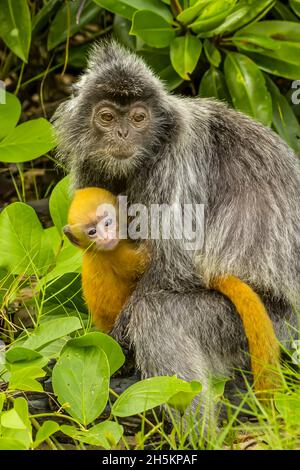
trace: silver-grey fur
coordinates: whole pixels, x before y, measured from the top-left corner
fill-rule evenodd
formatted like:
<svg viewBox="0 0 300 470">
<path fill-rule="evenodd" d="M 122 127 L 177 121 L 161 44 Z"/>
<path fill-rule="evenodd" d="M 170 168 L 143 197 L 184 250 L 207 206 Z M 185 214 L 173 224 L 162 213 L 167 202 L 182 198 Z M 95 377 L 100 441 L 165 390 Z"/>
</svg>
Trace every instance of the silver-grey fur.
<svg viewBox="0 0 300 470">
<path fill-rule="evenodd" d="M 219 293 L 205 289 L 210 279 L 218 275 L 233 274 L 252 285 L 255 290 L 262 295 L 280 341 L 287 345 L 292 335 L 288 325 L 296 325 L 296 316 L 291 305 L 297 305 L 300 283 L 299 255 L 300 251 L 300 170 L 298 160 L 290 148 L 271 130 L 216 100 L 181 97 L 170 94 L 139 57 L 112 42 L 98 45 L 92 52 L 88 69 L 77 85 L 74 96 L 59 107 L 54 120 L 59 138 L 59 153 L 71 172 L 76 187 L 96 185 L 127 194 L 130 202 L 140 202 L 145 204 L 182 202 L 204 203 L 206 213 L 205 246 L 200 252 L 186 251 L 181 240 L 154 240 L 150 242 L 152 262 L 118 320 L 114 333 L 119 338 L 126 333 L 135 350 L 137 363 L 144 376 L 174 374 L 187 379 L 199 379 L 206 383 L 210 374 L 218 376 L 233 375 L 233 368 L 249 369 L 246 339 L 241 322 L 232 304 Z M 149 135 L 144 144 L 132 157 L 122 162 L 98 151 L 100 141 L 90 125 L 91 111 L 102 93 L 114 100 L 143 100 L 150 106 L 155 119 Z"/>
</svg>

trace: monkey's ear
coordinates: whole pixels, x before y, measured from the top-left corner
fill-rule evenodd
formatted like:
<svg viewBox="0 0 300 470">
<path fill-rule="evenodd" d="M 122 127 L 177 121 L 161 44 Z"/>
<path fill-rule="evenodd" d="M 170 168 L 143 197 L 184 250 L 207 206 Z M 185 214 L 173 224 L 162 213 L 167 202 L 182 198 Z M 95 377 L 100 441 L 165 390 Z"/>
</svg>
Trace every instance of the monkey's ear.
<svg viewBox="0 0 300 470">
<path fill-rule="evenodd" d="M 78 239 L 75 237 L 73 233 L 70 225 L 66 225 L 63 229 L 63 232 L 67 237 L 72 244 L 76 246 L 80 246 Z"/>
</svg>

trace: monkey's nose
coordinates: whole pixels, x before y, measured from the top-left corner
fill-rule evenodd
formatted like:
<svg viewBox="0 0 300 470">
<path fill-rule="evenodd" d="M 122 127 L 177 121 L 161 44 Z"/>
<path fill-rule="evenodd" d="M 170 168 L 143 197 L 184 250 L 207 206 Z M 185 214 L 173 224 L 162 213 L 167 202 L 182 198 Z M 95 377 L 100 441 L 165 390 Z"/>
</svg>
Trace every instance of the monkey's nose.
<svg viewBox="0 0 300 470">
<path fill-rule="evenodd" d="M 126 138 L 128 136 L 129 130 L 127 129 L 118 129 L 118 131 L 117 132 L 119 137 L 122 138 Z"/>
</svg>

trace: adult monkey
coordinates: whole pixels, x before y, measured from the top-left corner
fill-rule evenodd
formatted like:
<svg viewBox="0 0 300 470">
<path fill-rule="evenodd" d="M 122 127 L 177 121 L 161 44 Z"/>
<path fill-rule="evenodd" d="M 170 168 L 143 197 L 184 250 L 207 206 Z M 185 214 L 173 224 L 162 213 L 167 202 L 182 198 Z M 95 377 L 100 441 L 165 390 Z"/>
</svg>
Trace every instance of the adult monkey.
<svg viewBox="0 0 300 470">
<path fill-rule="evenodd" d="M 114 330 L 116 337 L 122 337 L 125 329 L 135 349 L 137 364 L 144 376 L 174 374 L 189 380 L 198 379 L 206 383 L 211 373 L 216 376 L 233 375 L 233 368 L 249 369 L 246 339 L 241 322 L 230 302 L 218 292 L 205 288 L 217 276 L 232 274 L 249 283 L 262 297 L 271 317 L 278 339 L 286 345 L 292 336 L 287 324 L 296 326 L 296 317 L 291 306 L 295 302 L 300 282 L 299 256 L 300 244 L 298 229 L 300 222 L 300 170 L 295 155 L 275 133 L 242 114 L 228 108 L 222 103 L 208 99 L 194 99 L 170 95 L 140 58 L 112 41 L 96 46 L 91 54 L 88 68 L 76 87 L 74 96 L 58 108 L 55 117 L 55 125 L 58 130 L 60 155 L 72 173 L 75 187 L 98 186 L 127 194 L 130 203 L 163 204 L 194 202 L 205 204 L 206 217 L 205 242 L 203 250 L 186 250 L 183 240 L 150 240 L 151 264 L 121 315 Z"/>
</svg>

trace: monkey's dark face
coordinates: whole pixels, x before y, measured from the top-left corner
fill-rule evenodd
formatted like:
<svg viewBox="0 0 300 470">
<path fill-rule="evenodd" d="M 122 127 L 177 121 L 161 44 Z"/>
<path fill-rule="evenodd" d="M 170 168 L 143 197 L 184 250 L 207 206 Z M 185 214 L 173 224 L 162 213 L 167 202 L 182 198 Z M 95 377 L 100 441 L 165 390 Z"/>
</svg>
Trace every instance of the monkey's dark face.
<svg viewBox="0 0 300 470">
<path fill-rule="evenodd" d="M 147 105 L 141 102 L 137 102 L 130 105 L 124 106 L 112 102 L 107 100 L 103 100 L 94 107 L 91 119 L 91 123 L 96 133 L 95 151 L 97 154 L 97 146 L 100 155 L 109 155 L 109 156 L 120 160 L 134 157 L 137 153 L 142 148 L 143 142 L 148 132 L 151 122 L 151 112 Z"/>
</svg>

